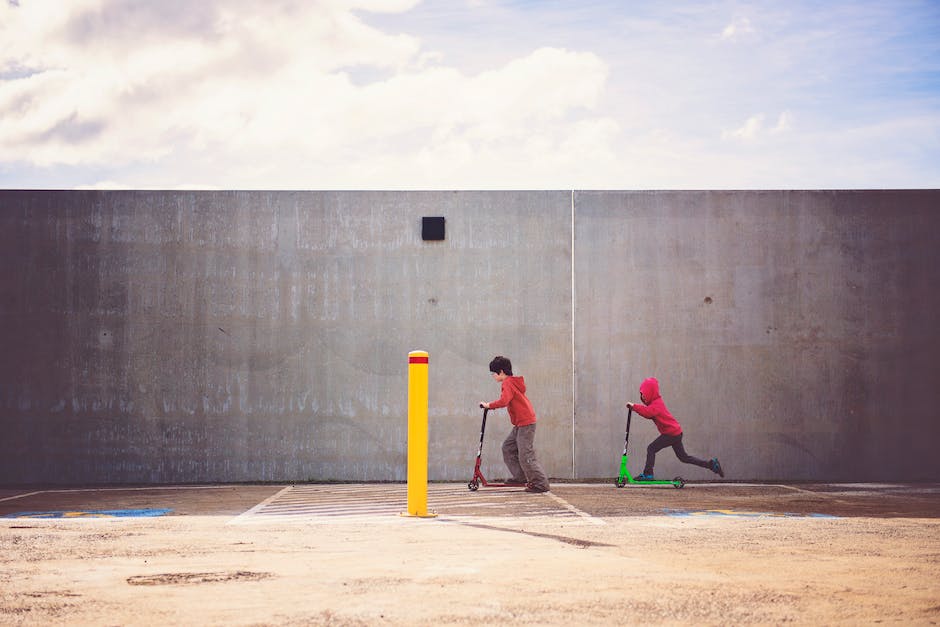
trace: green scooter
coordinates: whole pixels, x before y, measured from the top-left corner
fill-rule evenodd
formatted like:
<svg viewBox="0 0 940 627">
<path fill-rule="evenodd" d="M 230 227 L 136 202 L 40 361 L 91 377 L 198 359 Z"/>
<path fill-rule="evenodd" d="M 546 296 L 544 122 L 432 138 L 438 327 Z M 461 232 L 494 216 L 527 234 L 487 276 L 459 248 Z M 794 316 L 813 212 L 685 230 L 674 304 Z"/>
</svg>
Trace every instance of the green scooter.
<svg viewBox="0 0 940 627">
<path fill-rule="evenodd" d="M 684 479 L 678 476 L 671 480 L 658 480 L 638 481 L 633 478 L 628 471 L 628 454 L 627 450 L 629 438 L 630 427 L 633 408 L 629 406 L 626 430 L 625 443 L 621 461 L 619 475 L 615 483 L 618 488 L 621 488 L 628 484 L 640 486 L 659 485 L 671 485 L 678 489 L 684 487 L 685 483 Z"/>
</svg>

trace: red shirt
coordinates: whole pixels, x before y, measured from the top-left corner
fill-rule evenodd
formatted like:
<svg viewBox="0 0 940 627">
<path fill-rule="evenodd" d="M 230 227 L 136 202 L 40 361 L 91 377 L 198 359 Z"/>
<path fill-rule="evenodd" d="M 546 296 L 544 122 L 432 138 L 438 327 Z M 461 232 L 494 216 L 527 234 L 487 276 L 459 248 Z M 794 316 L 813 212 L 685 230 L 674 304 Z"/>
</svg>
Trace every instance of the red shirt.
<svg viewBox="0 0 940 627">
<path fill-rule="evenodd" d="M 646 405 L 634 404 L 632 409 L 645 418 L 653 420 L 661 434 L 674 436 L 682 434 L 682 427 L 669 411 L 660 395 L 658 380 L 654 378 L 646 378 L 639 387 Z"/>
<path fill-rule="evenodd" d="M 526 388 L 524 378 L 520 376 L 510 376 L 503 380 L 502 384 L 501 397 L 497 400 L 489 403 L 491 409 L 507 407 L 511 423 L 517 427 L 530 425 L 536 422 L 535 412 L 529 400 L 525 395 Z"/>
</svg>

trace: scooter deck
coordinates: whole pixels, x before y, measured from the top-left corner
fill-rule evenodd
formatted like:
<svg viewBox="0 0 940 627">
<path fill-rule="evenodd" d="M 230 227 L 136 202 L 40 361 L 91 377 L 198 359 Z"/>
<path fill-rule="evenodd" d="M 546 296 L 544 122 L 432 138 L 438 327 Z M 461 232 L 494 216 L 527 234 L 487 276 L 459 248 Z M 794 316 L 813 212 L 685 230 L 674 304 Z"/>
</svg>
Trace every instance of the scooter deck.
<svg viewBox="0 0 940 627">
<path fill-rule="evenodd" d="M 477 491 L 481 487 L 505 488 L 512 487 L 518 487 L 522 488 L 526 487 L 526 483 L 495 483 L 487 481 L 480 470 L 481 458 L 478 456 L 473 477 L 468 484 L 468 489 L 471 491 Z"/>
<path fill-rule="evenodd" d="M 670 485 L 678 489 L 684 487 L 685 483 L 684 478 L 678 477 L 671 480 L 655 480 L 637 481 L 628 473 L 628 455 L 624 454 L 621 461 L 620 472 L 615 483 L 618 488 L 622 488 L 626 485 L 649 486 L 658 485 Z"/>
</svg>

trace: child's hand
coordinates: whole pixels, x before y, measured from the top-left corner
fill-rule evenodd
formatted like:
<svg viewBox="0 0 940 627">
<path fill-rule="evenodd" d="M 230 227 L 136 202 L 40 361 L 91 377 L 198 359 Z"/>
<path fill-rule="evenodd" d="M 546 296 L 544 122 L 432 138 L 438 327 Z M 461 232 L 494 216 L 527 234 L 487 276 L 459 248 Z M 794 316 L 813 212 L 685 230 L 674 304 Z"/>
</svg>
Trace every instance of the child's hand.
<svg viewBox="0 0 940 627">
<path fill-rule="evenodd" d="M 490 407 L 489 403 L 487 402 L 480 402 L 479 404 L 480 408 L 489 409 Z"/>
<path fill-rule="evenodd" d="M 635 403 L 631 402 L 627 402 L 626 405 L 627 408 L 632 409 Z"/>
</svg>

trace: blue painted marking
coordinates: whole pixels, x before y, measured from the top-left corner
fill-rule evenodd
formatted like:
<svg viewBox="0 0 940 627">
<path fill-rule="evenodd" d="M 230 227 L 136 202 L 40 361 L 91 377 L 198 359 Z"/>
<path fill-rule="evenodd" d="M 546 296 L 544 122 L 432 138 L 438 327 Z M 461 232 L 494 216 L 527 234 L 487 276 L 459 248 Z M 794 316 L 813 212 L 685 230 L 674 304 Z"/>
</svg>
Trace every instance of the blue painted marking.
<svg viewBox="0 0 940 627">
<path fill-rule="evenodd" d="M 827 519 L 835 519 L 840 518 L 837 516 L 815 513 L 810 513 L 806 514 L 785 512 L 786 513 L 744 511 L 732 510 L 700 510 L 696 511 L 690 510 L 677 510 L 666 508 L 663 510 L 666 515 L 674 517 L 688 517 L 707 516 L 730 517 L 803 517 Z"/>
<path fill-rule="evenodd" d="M 135 517 L 156 517 L 166 515 L 173 511 L 172 509 L 122 509 L 120 510 L 60 511 L 28 512 L 20 512 L 3 515 L 2 518 L 44 518 L 48 519 L 71 518 L 112 518 Z"/>
</svg>

